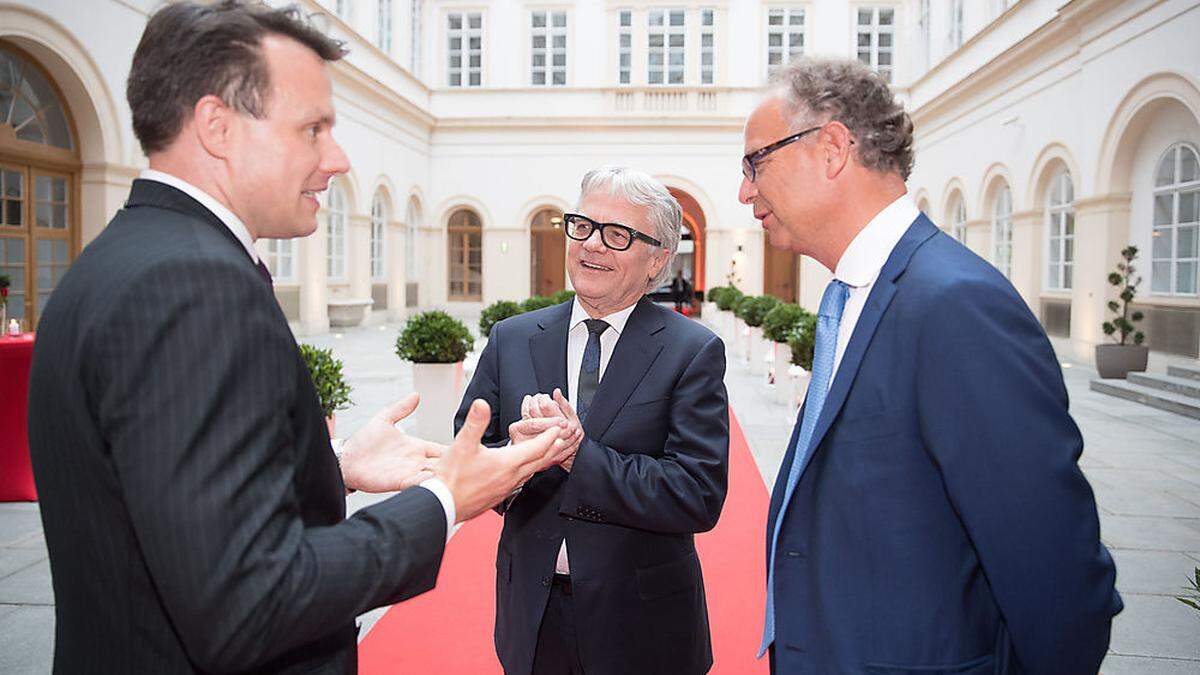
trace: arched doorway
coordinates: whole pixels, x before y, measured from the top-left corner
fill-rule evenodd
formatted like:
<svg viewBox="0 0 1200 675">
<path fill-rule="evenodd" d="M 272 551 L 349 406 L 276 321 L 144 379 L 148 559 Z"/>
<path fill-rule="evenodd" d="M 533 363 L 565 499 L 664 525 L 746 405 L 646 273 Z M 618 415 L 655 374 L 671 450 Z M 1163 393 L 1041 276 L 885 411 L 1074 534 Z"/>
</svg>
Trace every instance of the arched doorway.
<svg viewBox="0 0 1200 675">
<path fill-rule="evenodd" d="M 477 302 L 482 299 L 482 227 L 480 217 L 470 208 L 460 208 L 451 215 L 448 222 L 448 270 L 449 274 L 448 297 L 449 301 L 460 301 Z"/>
<path fill-rule="evenodd" d="M 673 279 L 677 271 L 681 271 L 693 290 L 692 309 L 693 314 L 698 310 L 697 298 L 701 296 L 706 289 L 705 272 L 705 245 L 706 217 L 697 200 L 684 190 L 670 186 L 669 190 L 679 203 L 683 211 L 683 226 L 681 230 L 681 238 L 671 274 Z"/>
<path fill-rule="evenodd" d="M 566 241 L 565 232 L 562 227 L 562 213 L 556 209 L 546 208 L 538 211 L 532 219 L 530 229 L 530 291 L 533 296 L 548 296 L 565 289 L 565 259 Z"/>
<path fill-rule="evenodd" d="M 79 175 L 81 164 L 74 125 L 61 93 L 53 81 L 31 56 L 7 42 L 0 41 L 0 273 L 9 277 L 8 316 L 17 319 L 25 330 L 34 329 L 47 301 L 79 249 Z"/>
<path fill-rule="evenodd" d="M 799 256 L 790 250 L 775 247 L 770 244 L 769 237 L 764 235 L 764 251 L 763 255 L 764 263 L 764 295 L 771 295 L 784 302 L 795 303 L 799 301 Z"/>
</svg>

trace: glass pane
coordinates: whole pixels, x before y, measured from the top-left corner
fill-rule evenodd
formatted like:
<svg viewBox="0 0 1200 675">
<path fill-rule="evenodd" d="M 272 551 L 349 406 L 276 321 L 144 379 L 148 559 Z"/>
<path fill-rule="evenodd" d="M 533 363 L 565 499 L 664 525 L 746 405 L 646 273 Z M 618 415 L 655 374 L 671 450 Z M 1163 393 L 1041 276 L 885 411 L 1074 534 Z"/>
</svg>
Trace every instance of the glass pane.
<svg viewBox="0 0 1200 675">
<path fill-rule="evenodd" d="M 543 12 L 533 12 L 531 15 L 532 23 L 532 27 L 537 28 L 542 28 L 546 26 L 546 14 Z"/>
<path fill-rule="evenodd" d="M 706 33 L 701 36 L 701 46 L 705 48 L 709 48 L 713 47 L 713 34 L 709 33 Z"/>
<path fill-rule="evenodd" d="M 1073 262 L 1073 238 L 1069 238 L 1064 240 L 1064 262 Z"/>
<path fill-rule="evenodd" d="M 857 23 L 861 26 L 868 26 L 872 24 L 872 10 L 868 9 L 859 9 Z"/>
<path fill-rule="evenodd" d="M 1055 262 L 1061 261 L 1061 255 L 1062 247 L 1061 240 L 1057 239 L 1052 239 L 1049 243 L 1049 257 L 1050 261 Z"/>
<path fill-rule="evenodd" d="M 653 26 L 662 26 L 664 18 L 663 12 L 660 10 L 653 10 L 648 13 L 648 25 Z"/>
<path fill-rule="evenodd" d="M 545 84 L 546 80 L 544 71 L 536 71 L 532 73 L 532 84 L 539 85 Z"/>
<path fill-rule="evenodd" d="M 477 54 L 471 54 L 468 60 L 468 64 L 470 68 L 476 69 L 481 67 L 481 55 Z M 474 79 L 475 74 L 471 75 Z"/>
<path fill-rule="evenodd" d="M 1166 154 L 1159 163 L 1156 173 L 1155 186 L 1163 186 L 1175 184 L 1175 178 L 1176 156 L 1179 148 L 1175 148 Z"/>
<path fill-rule="evenodd" d="M 51 177 L 40 175 L 35 177 L 35 191 L 36 199 L 42 201 L 50 201 L 51 197 Z"/>
<path fill-rule="evenodd" d="M 1196 293 L 1196 262 L 1181 262 L 1177 264 L 1175 293 Z"/>
<path fill-rule="evenodd" d="M 38 203 L 36 207 L 35 223 L 39 227 L 47 228 L 51 226 L 51 205 L 46 203 Z"/>
<path fill-rule="evenodd" d="M 674 10 L 670 12 L 670 26 L 684 26 L 684 11 Z"/>
<path fill-rule="evenodd" d="M 619 37 L 619 46 L 626 49 L 631 48 L 631 40 L 632 36 L 628 33 L 622 33 Z"/>
<path fill-rule="evenodd" d="M 462 56 L 458 54 L 454 54 L 449 57 L 449 64 L 451 68 L 456 69 L 461 68 L 462 64 Z"/>
<path fill-rule="evenodd" d="M 552 41 L 552 46 L 557 49 L 564 49 L 566 46 L 566 35 L 554 35 Z"/>
<path fill-rule="evenodd" d="M 803 39 L 804 37 L 802 33 L 793 33 L 789 35 L 789 47 L 803 47 Z"/>
<path fill-rule="evenodd" d="M 1075 215 L 1073 211 L 1068 211 L 1064 213 L 1065 227 L 1064 228 L 1065 234 L 1069 236 L 1074 234 Z"/>
<path fill-rule="evenodd" d="M 783 25 L 783 14 L 782 10 L 770 10 L 768 17 L 768 26 L 779 26 Z"/>
<path fill-rule="evenodd" d="M 1179 149 L 1181 159 L 1180 182 L 1189 182 L 1197 180 L 1200 176 L 1200 167 L 1198 167 L 1198 159 L 1194 150 L 1186 146 Z"/>
<path fill-rule="evenodd" d="M 890 66 L 892 62 L 891 59 L 891 52 L 880 51 L 878 55 L 878 65 L 882 67 L 883 66 Z"/>
<path fill-rule="evenodd" d="M 19 226 L 23 224 L 22 215 L 22 210 L 23 203 L 18 201 L 5 201 L 5 211 L 4 222 L 10 225 Z"/>
<path fill-rule="evenodd" d="M 448 27 L 452 30 L 460 30 L 462 27 L 462 16 L 459 14 L 449 14 L 448 17 Z"/>
<path fill-rule="evenodd" d="M 782 52 L 772 52 L 768 53 L 768 64 L 773 66 L 781 64 L 782 60 Z"/>
<path fill-rule="evenodd" d="M 649 62 L 649 66 L 656 66 L 661 67 L 663 63 L 663 55 L 661 51 L 659 52 L 651 52 L 648 54 Z"/>
<path fill-rule="evenodd" d="M 630 68 L 631 64 L 631 54 L 627 53 L 622 53 L 619 57 L 619 64 L 622 69 L 626 69 Z"/>
<path fill-rule="evenodd" d="M 780 33 L 771 33 L 768 37 L 768 47 L 781 47 L 783 44 L 783 35 Z"/>
<path fill-rule="evenodd" d="M 1060 288 L 1061 264 L 1049 264 L 1049 274 L 1048 283 L 1051 288 Z"/>
<path fill-rule="evenodd" d="M 477 29 L 481 28 L 481 14 L 475 13 L 468 15 L 468 27 L 472 29 Z"/>
<path fill-rule="evenodd" d="M 675 48 L 684 47 L 684 36 L 679 34 L 669 35 L 669 46 Z"/>
<path fill-rule="evenodd" d="M 546 45 L 546 39 L 544 35 L 536 35 L 532 37 L 532 45 L 534 49 L 544 49 Z"/>
<path fill-rule="evenodd" d="M 1180 227 L 1177 231 L 1177 241 L 1176 258 L 1197 258 L 1197 226 L 1191 226 L 1189 227 Z"/>
<path fill-rule="evenodd" d="M 478 51 L 481 47 L 481 38 L 477 37 L 473 37 L 469 39 L 469 49 L 473 51 Z"/>
<path fill-rule="evenodd" d="M 20 199 L 24 197 L 23 183 L 23 174 L 13 171 L 3 171 L 4 193 L 3 197 Z"/>
<path fill-rule="evenodd" d="M 53 227 L 57 229 L 64 229 L 68 226 L 67 217 L 67 213 L 66 206 L 62 204 L 57 204 L 53 206 Z"/>
<path fill-rule="evenodd" d="M 36 241 L 37 247 L 37 261 L 39 265 L 44 265 L 53 262 L 53 257 L 54 253 L 52 240 L 44 239 L 39 239 Z"/>
<path fill-rule="evenodd" d="M 859 33 L 857 37 L 857 41 L 858 47 L 863 48 L 865 47 L 868 48 L 871 46 L 871 35 L 868 33 Z"/>
<path fill-rule="evenodd" d="M 684 63 L 684 54 L 680 52 L 671 51 L 669 59 L 669 64 L 673 66 L 682 66 Z"/>
<path fill-rule="evenodd" d="M 664 46 L 664 36 L 660 33 L 658 34 L 650 34 L 648 39 L 648 43 L 649 47 L 654 48 L 660 48 Z"/>
<path fill-rule="evenodd" d="M 1073 281 L 1072 279 L 1073 265 L 1063 265 L 1063 289 L 1069 289 L 1073 288 Z"/>
<path fill-rule="evenodd" d="M 620 12 L 619 17 L 620 25 L 626 27 L 631 26 L 631 12 L 627 10 Z"/>
<path fill-rule="evenodd" d="M 669 77 L 669 84 L 683 84 L 683 74 L 682 70 L 671 70 Z"/>
<path fill-rule="evenodd" d="M 449 76 L 449 82 L 450 86 L 461 86 L 462 82 L 461 73 L 451 73 Z"/>
<path fill-rule="evenodd" d="M 804 15 L 803 10 L 795 10 L 790 14 L 788 23 L 794 26 L 798 26 L 803 25 L 804 21 Z"/>
<path fill-rule="evenodd" d="M 1171 224 L 1173 221 L 1173 194 L 1169 193 L 1156 195 L 1154 199 L 1154 211 L 1153 224 L 1157 226 Z"/>
<path fill-rule="evenodd" d="M 879 23 L 881 26 L 886 25 L 892 25 L 893 21 L 894 10 L 889 8 L 879 10 Z"/>
<path fill-rule="evenodd" d="M 704 26 L 714 26 L 714 11 L 710 9 L 706 9 L 701 11 L 701 24 Z"/>
<path fill-rule="evenodd" d="M 1179 206 L 1178 223 L 1191 223 L 1200 221 L 1200 192 L 1182 192 L 1179 196 Z"/>
<path fill-rule="evenodd" d="M 565 72 L 560 70 L 556 70 L 553 74 L 553 84 L 558 85 L 565 85 Z"/>
<path fill-rule="evenodd" d="M 556 67 L 565 67 L 566 59 L 566 55 L 563 53 L 557 53 L 553 55 L 552 63 Z"/>
<path fill-rule="evenodd" d="M 544 67 L 546 62 L 545 59 L 545 53 L 543 52 L 532 54 L 532 59 L 531 66 L 537 68 Z"/>
<path fill-rule="evenodd" d="M 1156 228 L 1152 235 L 1152 259 L 1169 259 L 1173 257 L 1172 242 L 1172 228 Z"/>
<path fill-rule="evenodd" d="M 552 15 L 552 25 L 555 27 L 566 27 L 566 14 L 563 12 L 557 12 Z"/>
</svg>

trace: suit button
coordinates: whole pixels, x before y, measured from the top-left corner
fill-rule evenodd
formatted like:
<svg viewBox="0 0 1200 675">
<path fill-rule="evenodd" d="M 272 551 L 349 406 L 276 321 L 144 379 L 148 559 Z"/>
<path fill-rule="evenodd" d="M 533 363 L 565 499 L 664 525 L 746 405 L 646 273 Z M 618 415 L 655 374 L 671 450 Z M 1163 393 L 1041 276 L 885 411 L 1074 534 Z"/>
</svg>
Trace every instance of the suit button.
<svg viewBox="0 0 1200 675">
<path fill-rule="evenodd" d="M 786 552 L 787 557 L 795 559 L 801 559 L 805 557 L 800 551 L 794 550 L 790 550 Z"/>
</svg>

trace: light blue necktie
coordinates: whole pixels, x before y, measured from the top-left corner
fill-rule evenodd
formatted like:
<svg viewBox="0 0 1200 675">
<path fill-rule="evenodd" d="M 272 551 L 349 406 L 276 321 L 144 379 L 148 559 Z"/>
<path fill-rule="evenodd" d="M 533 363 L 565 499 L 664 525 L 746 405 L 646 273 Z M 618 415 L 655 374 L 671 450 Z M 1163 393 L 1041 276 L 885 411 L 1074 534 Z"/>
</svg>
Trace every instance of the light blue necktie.
<svg viewBox="0 0 1200 675">
<path fill-rule="evenodd" d="M 772 529 L 769 559 L 765 621 L 763 637 L 758 656 L 762 658 L 775 638 L 774 585 L 775 559 L 780 527 L 807 456 L 811 439 L 830 387 L 838 339 L 838 331 L 844 307 L 849 294 L 849 287 L 844 282 L 834 279 L 828 285 L 824 292 L 820 305 L 816 330 L 812 375 L 807 391 L 804 414 L 793 457 L 789 470 L 784 495 Z"/>
</svg>

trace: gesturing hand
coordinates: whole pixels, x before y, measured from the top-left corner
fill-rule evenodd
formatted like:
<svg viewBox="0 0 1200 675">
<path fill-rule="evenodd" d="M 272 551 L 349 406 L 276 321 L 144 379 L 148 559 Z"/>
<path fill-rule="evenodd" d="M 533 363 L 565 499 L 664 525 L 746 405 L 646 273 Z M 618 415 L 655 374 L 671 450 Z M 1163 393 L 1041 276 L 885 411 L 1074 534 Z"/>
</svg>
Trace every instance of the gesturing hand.
<svg viewBox="0 0 1200 675">
<path fill-rule="evenodd" d="M 509 435 L 514 442 L 539 432 L 557 420 L 566 420 L 568 433 L 563 438 L 564 444 L 562 450 L 556 456 L 553 463 L 559 465 L 568 472 L 571 470 L 575 456 L 584 437 L 581 421 L 570 404 L 563 395 L 560 389 L 555 388 L 552 395 L 541 393 L 526 396 L 521 400 L 522 420 L 509 426 Z"/>
<path fill-rule="evenodd" d="M 442 456 L 445 446 L 408 435 L 394 425 L 413 413 L 419 402 L 418 394 L 413 393 L 372 417 L 368 424 L 347 440 L 340 460 L 344 482 L 347 488 L 369 492 L 384 492 L 399 491 L 420 483 L 433 476 L 432 469 L 436 460 Z"/>
<path fill-rule="evenodd" d="M 567 424 L 565 420 L 549 425 L 538 435 L 505 447 L 489 448 L 479 443 L 490 422 L 490 409 L 487 403 L 477 399 L 472 404 L 462 427 L 434 470 L 436 476 L 444 482 L 453 496 L 458 522 L 465 522 L 510 496 L 517 486 L 523 484 L 535 473 L 552 465 L 554 459 L 562 450 L 564 443 L 560 438 L 565 432 Z"/>
</svg>

